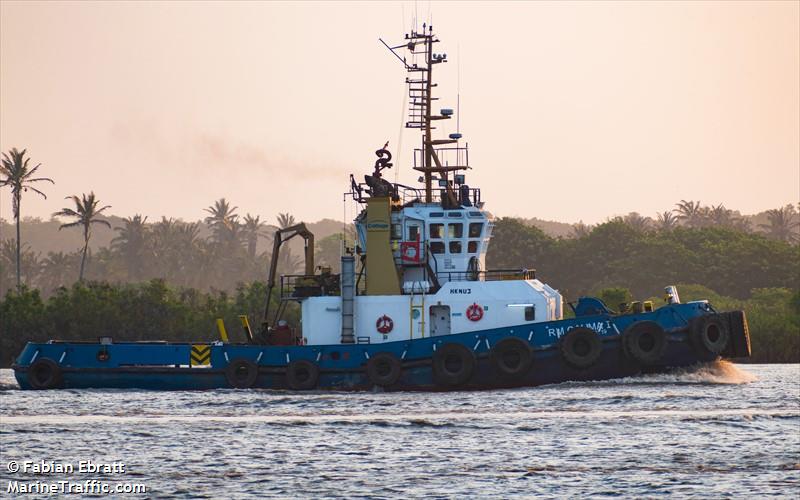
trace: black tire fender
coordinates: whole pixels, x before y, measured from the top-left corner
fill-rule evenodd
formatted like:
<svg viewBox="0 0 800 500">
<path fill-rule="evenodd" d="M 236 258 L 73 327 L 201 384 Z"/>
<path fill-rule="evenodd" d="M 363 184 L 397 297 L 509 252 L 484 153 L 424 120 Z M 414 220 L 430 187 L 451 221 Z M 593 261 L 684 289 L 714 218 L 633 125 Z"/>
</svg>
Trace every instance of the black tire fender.
<svg viewBox="0 0 800 500">
<path fill-rule="evenodd" d="M 728 314 L 730 339 L 728 356 L 735 358 L 751 357 L 751 345 L 748 325 L 744 311 L 730 311 Z"/>
<path fill-rule="evenodd" d="M 472 376 L 475 370 L 476 362 L 476 358 L 473 351 L 461 344 L 453 343 L 448 343 L 439 347 L 434 354 L 432 359 L 433 367 L 433 374 L 434 382 L 439 385 L 450 386 L 456 386 L 466 383 Z"/>
<path fill-rule="evenodd" d="M 720 355 L 726 348 L 730 340 L 730 332 L 728 327 L 728 323 L 723 316 L 716 314 L 709 314 L 692 319 L 690 327 L 690 337 L 695 349 L 700 353 L 704 353 L 714 355 Z"/>
<path fill-rule="evenodd" d="M 319 377 L 319 367 L 314 363 L 307 360 L 296 360 L 288 363 L 286 374 L 287 385 L 293 390 L 310 390 L 316 388 Z"/>
<path fill-rule="evenodd" d="M 626 328 L 622 335 L 622 344 L 624 353 L 627 357 L 636 361 L 643 365 L 653 365 L 659 362 L 663 356 L 667 346 L 668 339 L 665 331 L 659 324 L 653 321 L 637 321 Z"/>
<path fill-rule="evenodd" d="M 402 365 L 400 360 L 394 354 L 387 352 L 380 352 L 370 357 L 367 363 L 366 370 L 367 375 L 371 383 L 377 386 L 385 387 L 390 386 L 396 383 L 402 374 Z"/>
<path fill-rule="evenodd" d="M 248 389 L 254 386 L 258 376 L 258 365 L 249 359 L 241 358 L 235 358 L 229 362 L 225 369 L 225 375 L 229 385 L 233 388 Z"/>
<path fill-rule="evenodd" d="M 40 358 L 32 363 L 28 368 L 27 372 L 28 376 L 28 381 L 32 388 L 38 390 L 44 390 L 58 388 L 62 386 L 63 381 L 62 370 L 59 364 L 50 358 Z"/>
<path fill-rule="evenodd" d="M 527 374 L 531 367 L 533 360 L 533 351 L 529 343 L 522 339 L 517 337 L 508 337 L 501 340 L 493 346 L 490 352 L 491 363 L 495 369 L 500 375 L 508 377 L 521 377 Z"/>
<path fill-rule="evenodd" d="M 560 345 L 560 349 L 563 359 L 570 365 L 576 368 L 587 368 L 593 365 L 599 358 L 602 353 L 603 345 L 599 336 L 594 330 L 584 327 L 578 327 L 569 331 L 561 338 Z"/>
</svg>

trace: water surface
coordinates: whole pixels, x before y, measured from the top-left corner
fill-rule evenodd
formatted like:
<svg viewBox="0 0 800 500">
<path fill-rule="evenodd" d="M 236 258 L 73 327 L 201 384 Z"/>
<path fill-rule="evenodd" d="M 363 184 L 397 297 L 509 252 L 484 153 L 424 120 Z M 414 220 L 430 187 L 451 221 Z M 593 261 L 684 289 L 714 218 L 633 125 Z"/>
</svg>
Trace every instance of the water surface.
<svg viewBox="0 0 800 500">
<path fill-rule="evenodd" d="M 105 478 L 146 483 L 151 498 L 322 497 L 572 497 L 582 495 L 713 497 L 777 496 L 797 498 L 800 487 L 800 365 L 734 365 L 722 362 L 664 375 L 642 376 L 613 381 L 568 383 L 535 388 L 480 392 L 428 393 L 294 393 L 260 390 L 221 390 L 197 392 L 160 392 L 128 390 L 19 391 L 10 370 L 0 370 L 0 485 L 5 495 L 8 481 L 60 480 L 64 475 L 39 476 L 12 474 L 5 469 L 8 461 L 32 460 L 125 462 L 127 474 Z"/>
</svg>

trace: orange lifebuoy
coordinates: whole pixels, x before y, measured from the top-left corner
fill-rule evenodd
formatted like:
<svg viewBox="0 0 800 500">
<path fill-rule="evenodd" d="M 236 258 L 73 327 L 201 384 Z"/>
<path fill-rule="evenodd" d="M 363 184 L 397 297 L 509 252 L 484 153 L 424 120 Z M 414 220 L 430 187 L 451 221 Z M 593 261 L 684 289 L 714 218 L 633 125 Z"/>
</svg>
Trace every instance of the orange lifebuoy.
<svg viewBox="0 0 800 500">
<path fill-rule="evenodd" d="M 393 320 L 389 317 L 386 314 L 377 319 L 376 327 L 379 332 L 383 334 L 387 334 L 392 331 L 393 327 Z"/>
<path fill-rule="evenodd" d="M 466 315 L 469 320 L 474 321 L 478 321 L 482 319 L 484 313 L 484 309 L 476 303 L 474 303 L 468 307 L 466 311 Z"/>
</svg>

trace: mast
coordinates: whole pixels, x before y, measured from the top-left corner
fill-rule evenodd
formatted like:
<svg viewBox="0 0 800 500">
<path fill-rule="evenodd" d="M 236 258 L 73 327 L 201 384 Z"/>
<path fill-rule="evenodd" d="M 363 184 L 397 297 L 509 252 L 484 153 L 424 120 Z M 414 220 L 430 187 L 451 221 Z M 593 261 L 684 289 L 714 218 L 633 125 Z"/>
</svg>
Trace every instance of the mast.
<svg viewBox="0 0 800 500">
<path fill-rule="evenodd" d="M 433 96 L 433 89 L 438 86 L 433 81 L 432 73 L 434 65 L 448 61 L 446 54 L 438 54 L 433 51 L 434 44 L 439 42 L 433 32 L 433 27 L 423 24 L 422 31 L 413 30 L 405 36 L 406 43 L 392 47 L 380 40 L 404 65 L 409 74 L 405 81 L 408 86 L 409 100 L 409 118 L 405 125 L 406 128 L 420 129 L 422 133 L 422 147 L 414 152 L 414 169 L 422 172 L 425 186 L 425 203 L 435 202 L 433 180 L 443 181 L 444 191 L 448 197 L 453 196 L 453 187 L 448 173 L 469 168 L 467 148 L 458 147 L 437 150 L 436 146 L 458 143 L 460 133 L 450 134 L 449 139 L 435 140 L 432 133 L 435 128 L 431 123 L 435 120 L 443 120 L 452 118 L 452 109 L 442 109 L 440 113 L 433 113 L 432 108 L 433 104 L 438 98 Z M 424 56 L 424 62 L 420 64 L 413 62 L 409 64 L 406 59 L 398 54 L 397 49 L 407 49 L 412 56 Z M 449 153 L 455 156 L 453 165 L 447 162 L 443 166 L 440 154 Z M 434 179 L 434 174 L 441 174 L 438 178 Z"/>
<path fill-rule="evenodd" d="M 431 129 L 432 131 L 431 122 L 432 80 L 433 61 L 432 54 L 433 39 L 432 26 L 429 28 L 430 35 L 425 37 L 426 48 L 425 55 L 427 64 L 426 85 L 426 90 L 425 97 L 426 101 L 425 110 L 425 133 L 423 137 L 423 145 L 425 152 L 424 170 L 426 203 L 432 203 L 432 173 L 430 169 L 433 155 Z M 425 28 L 423 24 L 423 35 Z"/>
</svg>

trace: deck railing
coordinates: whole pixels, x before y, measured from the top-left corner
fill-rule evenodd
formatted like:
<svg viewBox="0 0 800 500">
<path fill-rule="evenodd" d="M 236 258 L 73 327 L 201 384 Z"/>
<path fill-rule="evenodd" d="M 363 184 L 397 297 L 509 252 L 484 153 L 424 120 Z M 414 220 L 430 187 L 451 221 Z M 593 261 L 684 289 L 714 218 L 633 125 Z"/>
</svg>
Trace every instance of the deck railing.
<svg viewBox="0 0 800 500">
<path fill-rule="evenodd" d="M 340 286 L 339 275 L 335 274 L 327 275 L 282 275 L 280 282 L 280 300 L 294 300 L 318 296 L 340 296 Z M 494 269 L 476 272 L 437 272 L 437 278 L 440 284 L 446 281 L 502 281 L 535 279 L 535 270 L 529 269 Z M 363 276 L 357 288 L 357 295 L 364 295 L 366 290 L 366 280 Z M 435 293 L 435 290 L 431 290 L 426 293 Z M 412 293 L 403 291 L 403 295 Z"/>
</svg>

